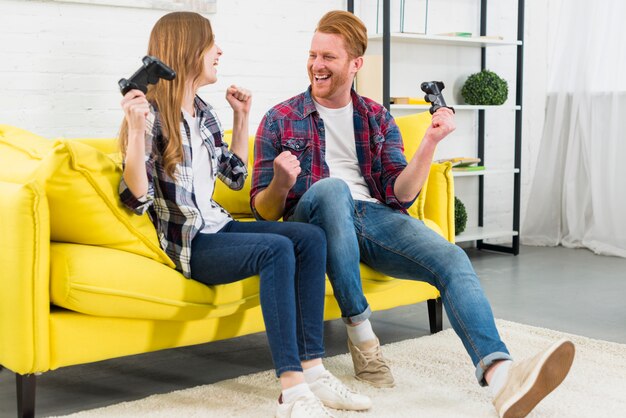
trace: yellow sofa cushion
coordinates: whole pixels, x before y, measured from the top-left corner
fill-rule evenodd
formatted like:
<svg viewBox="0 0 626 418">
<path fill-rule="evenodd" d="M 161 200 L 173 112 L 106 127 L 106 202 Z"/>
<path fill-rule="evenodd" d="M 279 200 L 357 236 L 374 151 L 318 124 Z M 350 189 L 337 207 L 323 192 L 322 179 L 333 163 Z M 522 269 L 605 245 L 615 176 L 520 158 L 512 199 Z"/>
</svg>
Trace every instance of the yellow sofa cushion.
<svg viewBox="0 0 626 418">
<path fill-rule="evenodd" d="M 250 206 L 250 195 L 252 172 L 252 163 L 254 155 L 254 136 L 249 136 L 248 159 L 247 163 L 248 171 L 248 175 L 245 181 L 243 188 L 239 190 L 232 190 L 221 181 L 216 181 L 215 189 L 213 198 L 217 202 L 236 218 L 245 217 L 253 217 Z M 226 130 L 224 136 L 224 141 L 230 145 L 232 137 L 232 131 Z"/>
<path fill-rule="evenodd" d="M 126 251 L 147 257 L 172 267 L 173 263 L 160 247 L 154 226 L 147 215 L 139 216 L 126 209 L 121 203 L 117 192 L 122 169 L 113 159 L 92 147 L 76 141 L 64 140 L 51 141 L 23 130 L 6 126 L 0 126 L 0 153 L 2 161 L 1 179 L 21 183 L 34 180 L 44 187 L 49 204 L 51 240 L 102 246 Z"/>
<path fill-rule="evenodd" d="M 196 281 L 187 279 L 176 271 L 164 265 L 128 252 L 101 247 L 66 243 L 51 243 L 50 260 L 51 269 L 50 286 L 51 300 L 55 305 L 74 311 L 97 316 L 162 320 L 194 320 L 229 315 L 258 304 L 259 280 L 258 275 L 232 284 L 208 286 Z"/>
<path fill-rule="evenodd" d="M 148 257 L 173 267 L 173 263 L 160 247 L 154 226 L 147 215 L 139 216 L 126 209 L 119 200 L 118 189 L 121 176 L 121 168 L 111 158 L 92 147 L 81 143 L 67 140 L 58 140 L 54 150 L 43 160 L 38 175 L 45 183 L 50 207 L 51 223 L 51 240 L 56 241 L 95 245 L 122 250 Z"/>
</svg>

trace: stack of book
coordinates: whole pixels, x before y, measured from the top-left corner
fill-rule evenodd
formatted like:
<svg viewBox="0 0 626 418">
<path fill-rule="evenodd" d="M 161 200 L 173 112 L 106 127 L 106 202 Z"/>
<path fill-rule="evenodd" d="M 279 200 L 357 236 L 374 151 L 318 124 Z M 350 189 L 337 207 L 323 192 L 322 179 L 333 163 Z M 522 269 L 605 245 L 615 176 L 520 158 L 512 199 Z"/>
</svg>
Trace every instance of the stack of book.
<svg viewBox="0 0 626 418">
<path fill-rule="evenodd" d="M 434 161 L 437 163 L 441 163 L 450 162 L 452 166 L 453 171 L 477 171 L 484 170 L 485 167 L 477 164 L 481 162 L 480 158 L 468 157 L 454 157 L 452 158 L 442 159 Z"/>
</svg>

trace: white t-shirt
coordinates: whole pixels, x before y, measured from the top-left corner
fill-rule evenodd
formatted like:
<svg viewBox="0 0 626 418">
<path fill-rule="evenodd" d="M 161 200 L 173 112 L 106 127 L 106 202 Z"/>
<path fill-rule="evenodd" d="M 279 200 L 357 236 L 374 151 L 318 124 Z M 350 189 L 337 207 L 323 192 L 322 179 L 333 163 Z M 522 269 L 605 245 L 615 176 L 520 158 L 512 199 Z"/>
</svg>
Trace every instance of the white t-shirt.
<svg viewBox="0 0 626 418">
<path fill-rule="evenodd" d="M 325 159 L 330 171 L 330 177 L 343 179 L 348 185 L 354 200 L 360 200 L 378 202 L 378 200 L 372 197 L 368 186 L 361 172 L 357 156 L 355 139 L 353 115 L 353 104 L 351 100 L 347 106 L 335 109 L 325 107 L 314 101 L 315 106 L 324 123 L 325 133 L 326 154 Z"/>
<path fill-rule="evenodd" d="M 213 233 L 218 231 L 224 227 L 232 219 L 228 213 L 215 202 L 213 200 L 213 195 L 216 179 L 212 172 L 211 161 L 207 147 L 204 146 L 202 138 L 200 134 L 199 120 L 183 110 L 183 115 L 190 128 L 192 153 L 192 161 L 193 183 L 195 199 L 205 224 L 203 229 L 198 232 L 203 233 Z"/>
</svg>

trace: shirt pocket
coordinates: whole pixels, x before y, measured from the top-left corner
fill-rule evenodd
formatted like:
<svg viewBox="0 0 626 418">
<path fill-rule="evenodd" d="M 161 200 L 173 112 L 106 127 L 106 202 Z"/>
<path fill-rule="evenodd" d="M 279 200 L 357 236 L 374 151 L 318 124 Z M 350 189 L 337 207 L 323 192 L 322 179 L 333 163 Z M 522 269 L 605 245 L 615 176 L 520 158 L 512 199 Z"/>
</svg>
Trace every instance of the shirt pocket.
<svg viewBox="0 0 626 418">
<path fill-rule="evenodd" d="M 310 141 L 304 138 L 287 138 L 282 143 L 282 151 L 290 151 L 292 155 L 295 155 L 300 163 L 301 171 L 298 177 L 305 175 L 310 175 L 312 170 L 312 149 Z"/>
<path fill-rule="evenodd" d="M 384 145 L 385 141 L 385 136 L 381 134 L 377 134 L 372 137 L 372 138 L 370 142 L 371 151 L 375 154 L 380 154 Z"/>
<path fill-rule="evenodd" d="M 370 143 L 371 151 L 372 152 L 371 167 L 372 173 L 378 173 L 382 171 L 382 150 L 385 143 L 385 139 L 383 135 L 375 135 L 372 139 Z"/>
</svg>

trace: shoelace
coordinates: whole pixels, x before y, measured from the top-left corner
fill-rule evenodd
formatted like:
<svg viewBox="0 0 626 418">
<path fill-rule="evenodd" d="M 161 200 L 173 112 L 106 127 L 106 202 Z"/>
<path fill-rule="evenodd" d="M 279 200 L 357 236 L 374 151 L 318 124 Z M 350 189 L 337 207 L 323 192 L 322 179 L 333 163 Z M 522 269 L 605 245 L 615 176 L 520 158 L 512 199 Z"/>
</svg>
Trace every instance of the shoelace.
<svg viewBox="0 0 626 418">
<path fill-rule="evenodd" d="M 384 360 L 382 355 L 382 351 L 380 347 L 376 347 L 374 350 L 368 351 L 360 351 L 363 358 L 366 362 L 366 365 L 374 361 L 378 361 L 377 370 L 389 370 L 388 366 Z"/>
<path fill-rule="evenodd" d="M 324 374 L 319 378 L 326 381 L 328 386 L 334 391 L 339 394 L 342 398 L 347 399 L 352 395 L 357 394 L 351 390 L 347 387 L 337 378 L 333 375 L 329 373 L 330 374 Z"/>
<path fill-rule="evenodd" d="M 313 416 L 318 417 L 322 416 L 329 417 L 333 417 L 333 415 L 329 413 L 318 398 L 314 397 L 307 397 L 301 401 L 305 411 Z M 318 415 L 321 413 L 322 415 Z"/>
</svg>

